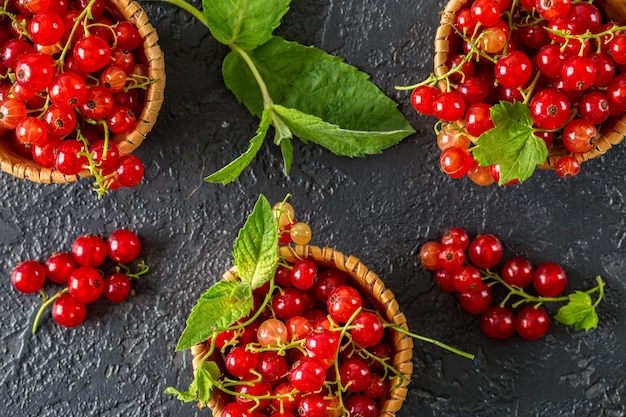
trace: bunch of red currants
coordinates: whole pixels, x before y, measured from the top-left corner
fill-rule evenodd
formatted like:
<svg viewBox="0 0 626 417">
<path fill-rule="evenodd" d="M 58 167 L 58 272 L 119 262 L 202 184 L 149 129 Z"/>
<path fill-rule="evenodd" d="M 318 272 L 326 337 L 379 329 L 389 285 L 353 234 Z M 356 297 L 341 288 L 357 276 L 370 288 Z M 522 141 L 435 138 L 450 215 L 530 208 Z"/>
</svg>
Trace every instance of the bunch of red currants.
<svg viewBox="0 0 626 417">
<path fill-rule="evenodd" d="M 40 292 L 43 298 L 42 305 L 33 324 L 33 333 L 35 332 L 42 312 L 51 305 L 52 317 L 59 325 L 66 327 L 75 327 L 85 320 L 87 312 L 87 305 L 94 302 L 103 296 L 111 302 L 123 302 L 131 293 L 131 279 L 135 279 L 148 272 L 148 267 L 141 261 L 138 272 L 132 272 L 128 265 L 137 259 L 142 249 L 142 244 L 136 233 L 126 229 L 117 229 L 108 236 L 106 240 L 96 235 L 90 234 L 83 235 L 75 239 L 70 252 L 54 252 L 43 263 L 33 258 L 19 263 L 11 272 L 11 282 L 15 289 L 22 293 L 31 293 Z M 49 299 L 43 290 L 46 280 L 66 286 Z M 107 267 L 107 261 L 116 265 L 111 272 L 105 274 L 100 270 Z"/>
<path fill-rule="evenodd" d="M 342 272 L 333 268 L 318 268 L 314 262 L 304 259 L 293 264 L 279 266 L 271 283 L 256 290 L 256 305 L 260 305 L 268 290 L 272 288 L 271 298 L 254 321 L 242 328 L 235 326 L 218 334 L 213 345 L 216 350 L 211 357 L 223 370 L 223 377 L 214 384 L 232 396 L 220 414 L 224 417 L 296 417 L 356 416 L 367 417 L 378 417 L 380 402 L 385 399 L 392 380 L 398 375 L 391 365 L 393 350 L 385 322 L 364 296 L 353 286 Z"/>
<path fill-rule="evenodd" d="M 10 143 L 22 157 L 29 158 L 42 167 L 55 169 L 65 175 L 75 175 L 86 169 L 96 178 L 96 190 L 100 196 L 112 189 L 137 186 L 143 178 L 144 166 L 140 159 L 132 154 L 121 154 L 112 135 L 124 135 L 133 131 L 138 123 L 137 117 L 142 112 L 146 87 L 153 82 L 149 77 L 142 46 L 143 40 L 137 28 L 130 22 L 117 20 L 106 7 L 105 0 L 9 0 L 0 10 L 0 76 L 0 129 L 1 139 Z"/>
<path fill-rule="evenodd" d="M 443 291 L 457 294 L 461 307 L 470 314 L 481 316 L 480 327 L 484 334 L 494 339 L 506 339 L 517 333 L 522 339 L 533 340 L 543 337 L 550 329 L 551 317 L 542 304 L 570 302 L 564 311 L 578 309 L 577 313 L 591 313 L 591 306 L 572 304 L 570 297 L 563 295 L 568 283 L 565 271 L 558 263 L 546 262 L 534 267 L 530 261 L 523 257 L 513 257 L 502 263 L 504 249 L 500 240 L 492 234 L 481 234 L 472 239 L 463 228 L 454 227 L 445 231 L 439 241 L 428 241 L 421 246 L 419 256 L 422 267 L 434 272 L 434 280 Z M 561 313 L 555 317 L 563 323 L 580 326 Z M 503 290 L 501 302 L 494 303 L 496 284 Z M 603 284 L 598 280 L 599 285 L 586 293 L 601 291 Z M 500 265 L 500 275 L 492 270 Z"/>
<path fill-rule="evenodd" d="M 527 118 L 508 116 L 500 136 L 518 135 L 494 140 L 500 148 L 493 151 L 499 158 L 507 152 L 548 155 L 553 160 L 556 173 L 561 177 L 570 177 L 579 174 L 583 154 L 593 152 L 601 134 L 598 128 L 611 117 L 622 116 L 626 111 L 626 29 L 613 21 L 604 21 L 602 12 L 591 1 L 553 0 L 469 0 L 454 16 L 453 33 L 449 35 L 450 47 L 446 64 L 448 71 L 437 76 L 433 74 L 423 82 L 412 86 L 411 104 L 420 114 L 436 116 L 440 121 L 438 128 L 438 144 L 441 151 L 440 164 L 443 171 L 453 178 L 469 177 L 475 184 L 486 185 L 500 181 L 500 166 L 478 164 L 475 158 L 477 141 L 485 150 L 487 143 L 480 144 L 480 136 L 494 128 L 493 109 L 501 103 L 522 103 L 530 113 Z M 521 139 L 527 134 L 540 137 L 543 141 Z M 508 185 L 519 182 L 514 176 L 503 181 Z M 532 162 L 530 169 L 547 162 L 541 160 Z"/>
</svg>

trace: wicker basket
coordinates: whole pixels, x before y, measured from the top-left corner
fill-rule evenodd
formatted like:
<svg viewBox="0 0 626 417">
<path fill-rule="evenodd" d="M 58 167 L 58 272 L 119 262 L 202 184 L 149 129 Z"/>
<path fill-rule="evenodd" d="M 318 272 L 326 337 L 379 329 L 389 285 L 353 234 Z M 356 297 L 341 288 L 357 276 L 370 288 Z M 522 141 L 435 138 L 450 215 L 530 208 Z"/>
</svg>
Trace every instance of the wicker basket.
<svg viewBox="0 0 626 417">
<path fill-rule="evenodd" d="M 471 4 L 471 0 L 451 0 L 441 14 L 440 25 L 437 29 L 434 44 L 434 72 L 437 77 L 441 76 L 449 70 L 447 61 L 449 53 L 459 49 L 459 42 L 455 42 L 455 32 L 453 26 L 457 11 Z M 604 154 L 612 147 L 621 143 L 626 135 L 626 114 L 619 117 L 611 118 L 602 125 L 601 135 L 594 149 L 584 154 L 576 154 L 575 157 L 581 162 L 595 158 Z M 622 25 L 626 24 L 626 2 L 622 0 L 598 0 L 593 3 L 603 12 L 604 18 L 616 21 Z M 546 162 L 538 167 L 542 169 L 553 169 L 560 155 L 556 154 L 550 154 Z M 445 88 L 445 84 L 441 83 L 440 88 Z"/>
<path fill-rule="evenodd" d="M 109 13 L 120 21 L 128 21 L 134 24 L 143 38 L 143 59 L 148 68 L 148 76 L 152 79 L 157 81 L 149 85 L 145 95 L 144 107 L 138 118 L 138 124 L 135 130 L 123 135 L 116 135 L 111 138 L 119 147 L 121 154 L 130 154 L 141 144 L 156 122 L 164 97 L 164 91 L 166 78 L 163 52 L 158 45 L 158 36 L 156 30 L 149 22 L 146 13 L 137 2 L 130 0 L 106 0 L 106 6 Z M 87 177 L 91 175 L 88 170 L 84 170 L 77 175 L 65 175 L 53 168 L 43 168 L 28 158 L 22 156 L 6 141 L 0 141 L 0 167 L 3 171 L 16 177 L 39 183 L 67 183 L 74 182 L 81 177 Z"/>
<path fill-rule="evenodd" d="M 280 246 L 280 254 L 288 263 L 293 263 L 300 259 L 309 259 L 321 267 L 335 268 L 345 273 L 351 283 L 365 295 L 379 311 L 385 320 L 407 329 L 406 318 L 399 310 L 399 306 L 392 292 L 385 288 L 384 284 L 377 274 L 371 271 L 358 259 L 352 256 L 347 257 L 342 253 L 330 248 L 321 248 L 314 246 Z M 401 384 L 396 380 L 391 381 L 390 386 L 398 385 L 391 389 L 381 406 L 379 412 L 379 417 L 393 417 L 401 407 L 407 395 L 407 385 L 409 384 L 413 368 L 411 359 L 412 355 L 413 341 L 411 337 L 398 332 L 391 332 L 391 339 L 394 349 L 392 365 L 405 377 Z M 226 404 L 226 397 L 219 395 L 214 395 L 209 405 L 214 417 L 221 417 L 221 411 Z M 193 357 L 193 368 L 195 372 L 207 350 L 207 346 L 203 344 L 198 344 L 191 349 Z M 236 279 L 234 269 L 224 273 L 223 279 L 230 280 Z"/>
</svg>

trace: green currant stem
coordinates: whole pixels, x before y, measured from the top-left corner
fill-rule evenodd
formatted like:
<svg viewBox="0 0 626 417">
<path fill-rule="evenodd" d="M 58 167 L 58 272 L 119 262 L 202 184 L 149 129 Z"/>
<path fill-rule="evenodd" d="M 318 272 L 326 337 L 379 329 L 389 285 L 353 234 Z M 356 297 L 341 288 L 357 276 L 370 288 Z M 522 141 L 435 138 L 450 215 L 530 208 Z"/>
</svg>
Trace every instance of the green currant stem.
<svg viewBox="0 0 626 417">
<path fill-rule="evenodd" d="M 59 57 L 57 60 L 58 64 L 57 70 L 57 74 L 63 71 L 64 64 L 64 60 L 71 46 L 73 38 L 77 30 L 82 22 L 85 27 L 85 33 L 89 33 L 88 32 L 85 21 L 84 23 L 83 20 L 86 16 L 88 17 L 92 16 L 91 14 L 91 10 L 96 1 L 97 0 L 90 0 L 90 1 L 82 12 L 76 17 L 74 25 L 71 30 L 67 40 Z"/>
<path fill-rule="evenodd" d="M 498 274 L 487 269 L 481 271 L 485 279 L 491 279 L 504 286 L 509 292 L 500 305 L 500 306 L 504 307 L 511 296 L 518 296 L 522 299 L 513 304 L 514 308 L 524 303 L 535 303 L 538 305 L 548 302 L 565 302 L 569 300 L 569 296 L 553 297 L 534 296 L 527 293 L 521 288 L 514 286 L 512 286 L 505 282 Z M 600 277 L 596 277 L 598 284 L 599 285 L 583 292 L 587 294 L 591 294 L 595 292 L 599 292 L 599 299 L 594 306 L 596 306 L 602 298 L 604 289 L 604 283 Z"/>
<path fill-rule="evenodd" d="M 32 329 L 32 334 L 35 334 L 38 328 L 38 324 L 41 319 L 43 312 L 62 295 L 69 292 L 67 287 L 62 290 L 58 292 L 53 296 L 49 298 L 46 298 L 42 291 L 43 298 L 43 302 L 40 308 L 35 317 Z"/>
<path fill-rule="evenodd" d="M 110 190 L 106 180 L 108 177 L 102 176 L 102 170 L 98 166 L 93 157 L 92 153 L 88 151 L 89 145 L 88 141 L 81 132 L 80 129 L 77 129 L 77 139 L 83 143 L 85 150 L 79 153 L 79 155 L 85 156 L 88 162 L 88 169 L 95 179 L 95 185 L 94 190 L 97 194 L 99 200 Z M 105 128 L 105 144 L 108 144 L 108 129 Z M 103 159 L 106 155 L 106 152 L 103 153 Z M 106 127 L 106 122 L 102 124 Z"/>
<path fill-rule="evenodd" d="M 444 349 L 461 356 L 473 360 L 475 357 L 475 355 L 469 353 L 453 347 L 437 340 L 427 337 L 413 333 L 395 324 L 390 323 L 386 323 L 383 327 L 388 327 L 394 329 L 394 330 L 409 336 L 416 339 L 433 344 Z"/>
<path fill-rule="evenodd" d="M 128 277 L 132 279 L 139 279 L 140 277 L 148 272 L 150 268 L 149 267 L 145 262 L 146 261 L 141 261 L 141 262 L 138 266 L 141 270 L 135 273 L 132 273 L 129 267 L 123 264 L 119 263 L 118 263 L 116 268 L 118 272 L 122 270 L 124 274 Z"/>
</svg>

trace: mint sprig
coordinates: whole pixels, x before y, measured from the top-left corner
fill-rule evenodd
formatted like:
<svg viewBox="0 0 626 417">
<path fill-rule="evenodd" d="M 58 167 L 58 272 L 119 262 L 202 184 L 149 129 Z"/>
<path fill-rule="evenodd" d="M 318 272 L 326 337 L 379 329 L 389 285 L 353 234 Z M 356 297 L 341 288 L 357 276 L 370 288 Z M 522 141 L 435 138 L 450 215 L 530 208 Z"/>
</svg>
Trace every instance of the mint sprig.
<svg viewBox="0 0 626 417">
<path fill-rule="evenodd" d="M 199 11 L 184 0 L 163 0 L 185 9 L 205 24 L 216 40 L 230 47 L 231 51 L 223 62 L 222 71 L 226 86 L 233 92 L 238 101 L 247 107 L 251 113 L 261 119 L 261 124 L 248 149 L 243 155 L 205 179 L 209 182 L 226 184 L 235 180 L 256 155 L 268 132 L 269 126 L 275 127 L 274 143 L 281 148 L 284 165 L 284 173 L 288 176 L 293 160 L 293 145 L 290 140 L 295 136 L 306 143 L 315 143 L 338 155 L 356 157 L 377 153 L 397 143 L 415 131 L 393 101 L 371 82 L 368 75 L 323 50 L 288 41 L 273 34 L 290 5 L 290 0 L 265 0 L 203 1 L 203 10 Z"/>
<path fill-rule="evenodd" d="M 261 195 L 236 238 L 233 250 L 233 264 L 237 271 L 238 281 L 219 281 L 211 286 L 199 299 L 193 307 L 176 347 L 177 351 L 188 349 L 197 344 L 205 341 L 216 334 L 249 314 L 254 306 L 252 290 L 260 287 L 271 279 L 278 265 L 278 229 L 272 214 L 272 209 L 265 197 Z"/>
<path fill-rule="evenodd" d="M 483 133 L 476 141 L 476 146 L 472 148 L 472 153 L 477 162 L 482 166 L 499 165 L 500 169 L 499 185 L 505 184 L 512 180 L 517 179 L 521 182 L 527 179 L 531 176 L 538 165 L 544 163 L 548 156 L 548 150 L 545 141 L 534 134 L 535 131 L 528 106 L 523 103 L 502 101 L 491 108 L 490 114 L 495 127 Z"/>
</svg>

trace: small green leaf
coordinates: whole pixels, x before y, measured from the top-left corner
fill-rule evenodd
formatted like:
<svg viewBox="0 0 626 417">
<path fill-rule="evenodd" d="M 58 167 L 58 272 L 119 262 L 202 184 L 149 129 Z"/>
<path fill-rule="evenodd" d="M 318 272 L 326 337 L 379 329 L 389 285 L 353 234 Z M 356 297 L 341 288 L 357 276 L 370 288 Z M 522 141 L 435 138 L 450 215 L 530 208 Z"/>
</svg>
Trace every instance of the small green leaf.
<svg viewBox="0 0 626 417">
<path fill-rule="evenodd" d="M 196 372 L 194 378 L 187 391 L 180 391 L 173 387 L 167 387 L 164 394 L 174 395 L 180 400 L 186 402 L 199 402 L 205 405 L 209 403 L 212 393 L 214 384 L 213 381 L 218 379 L 221 375 L 219 368 L 215 362 L 211 361 L 206 361 L 201 363 Z"/>
<path fill-rule="evenodd" d="M 294 134 L 303 140 L 312 142 L 324 147 L 337 155 L 356 157 L 379 153 L 384 149 L 397 143 L 412 132 L 404 130 L 379 132 L 375 131 L 359 131 L 343 129 L 336 125 L 330 124 L 319 118 L 299 111 L 274 104 L 273 109 Z"/>
<path fill-rule="evenodd" d="M 280 24 L 281 19 L 288 10 L 291 0 L 203 0 L 203 13 L 212 35 L 220 42 L 227 45 L 235 43 L 245 50 L 250 50 L 266 42 L 271 36 L 273 32 Z"/>
<path fill-rule="evenodd" d="M 314 116 L 328 123 L 347 130 L 381 132 L 405 132 L 396 138 L 397 141 L 415 132 L 403 114 L 399 111 L 395 102 L 388 97 L 370 80 L 367 74 L 344 62 L 342 58 L 331 55 L 319 48 L 304 46 L 273 35 L 269 41 L 248 53 L 265 84 L 274 104 L 297 110 L 302 113 Z M 253 114 L 260 116 L 264 109 L 263 97 L 257 81 L 248 65 L 238 53 L 232 51 L 224 61 L 222 71 L 226 85 L 235 95 L 238 101 L 244 104 Z M 357 154 L 365 154 L 371 143 L 364 143 L 365 149 L 360 149 Z M 389 141 L 386 137 L 379 140 L 383 142 Z"/>
<path fill-rule="evenodd" d="M 283 158 L 284 166 L 284 172 L 285 176 L 288 176 L 293 162 L 293 145 L 290 139 L 284 138 L 280 143 L 281 153 Z"/>
<path fill-rule="evenodd" d="M 237 269 L 237 273 L 243 283 L 248 283 L 253 290 L 260 287 L 271 279 L 276 269 L 278 262 L 278 232 L 271 206 L 262 194 L 238 235 L 233 248 L 233 263 Z"/>
<path fill-rule="evenodd" d="M 226 184 L 235 180 L 249 164 L 259 151 L 269 129 L 271 116 L 269 111 L 263 111 L 260 124 L 257 130 L 257 134 L 251 139 L 248 150 L 226 166 L 205 178 L 205 181 L 213 183 L 219 183 Z"/>
<path fill-rule="evenodd" d="M 566 325 L 574 326 L 575 330 L 589 330 L 597 327 L 599 320 L 590 296 L 586 293 L 578 291 L 570 295 L 568 304 L 567 304 L 560 308 L 554 319 Z"/>
<path fill-rule="evenodd" d="M 518 178 L 520 182 L 529 178 L 533 173 L 537 165 L 545 162 L 548 156 L 548 152 L 545 142 L 534 134 L 529 107 L 519 102 L 512 103 L 504 101 L 491 107 L 491 117 L 495 127 L 485 132 L 477 139 L 476 146 L 472 151 L 474 157 L 481 166 L 500 165 L 500 175 L 499 184 L 504 184 Z"/>
<path fill-rule="evenodd" d="M 196 344 L 205 341 L 210 338 L 215 330 L 224 329 L 248 314 L 254 306 L 254 302 L 249 284 L 236 281 L 219 281 L 210 288 L 200 297 L 187 320 L 185 328 L 178 342 L 176 349 L 178 351 L 190 348 Z M 245 294 L 249 295 L 245 299 Z"/>
</svg>

